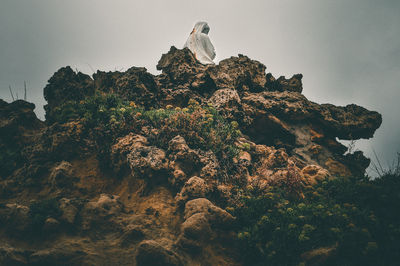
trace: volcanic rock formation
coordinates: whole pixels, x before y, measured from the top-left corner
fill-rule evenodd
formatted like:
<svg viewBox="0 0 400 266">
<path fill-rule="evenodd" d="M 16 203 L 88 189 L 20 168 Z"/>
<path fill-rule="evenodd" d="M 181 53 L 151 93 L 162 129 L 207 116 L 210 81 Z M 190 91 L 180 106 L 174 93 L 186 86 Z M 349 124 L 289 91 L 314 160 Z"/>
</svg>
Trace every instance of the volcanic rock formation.
<svg viewBox="0 0 400 266">
<path fill-rule="evenodd" d="M 353 104 L 342 107 L 311 102 L 302 93 L 302 75 L 298 74 L 288 79 L 282 77 L 275 79 L 261 63 L 242 55 L 225 59 L 217 65 L 204 65 L 198 62 L 190 50 L 171 47 L 170 51 L 162 56 L 156 67 L 163 72 L 155 77 L 143 68 L 133 67 L 125 72 L 97 72 L 91 77 L 66 67 L 57 71 L 44 89 L 46 122 L 39 121 L 33 112 L 34 105 L 20 100 L 9 104 L 0 99 L 0 149 L 1 153 L 0 192 L 0 265 L 240 265 L 233 227 L 236 219 L 223 208 L 234 203 L 238 189 L 251 185 L 264 189 L 273 184 L 290 181 L 299 187 L 312 185 L 326 178 L 363 175 L 370 162 L 360 151 L 346 155 L 347 148 L 338 141 L 371 138 L 382 121 L 381 114 Z M 213 108 L 229 123 L 236 123 L 238 137 L 233 141 L 239 151 L 230 161 L 212 149 L 199 148 L 191 144 L 189 137 L 175 131 L 165 143 L 158 142 L 161 129 L 150 125 L 135 127 L 114 134 L 113 127 L 107 131 L 97 130 L 102 125 L 91 125 L 85 122 L 91 118 L 71 116 L 66 122 L 59 120 L 60 114 L 68 113 L 67 104 L 84 102 L 92 96 L 114 94 L 134 106 L 140 106 L 144 111 L 173 108 L 182 110 L 192 103 Z M 137 112 L 132 120 L 142 114 Z"/>
</svg>

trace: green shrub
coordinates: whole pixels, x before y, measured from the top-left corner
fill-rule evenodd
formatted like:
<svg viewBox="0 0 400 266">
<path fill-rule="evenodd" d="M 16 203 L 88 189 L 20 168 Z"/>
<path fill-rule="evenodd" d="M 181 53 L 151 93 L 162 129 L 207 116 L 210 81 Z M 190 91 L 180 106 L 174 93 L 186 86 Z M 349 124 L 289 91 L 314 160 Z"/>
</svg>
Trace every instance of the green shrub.
<svg viewBox="0 0 400 266">
<path fill-rule="evenodd" d="M 187 108 L 174 108 L 170 105 L 165 108 L 147 110 L 142 107 L 138 107 L 135 103 L 124 101 L 116 95 L 112 94 L 101 95 L 100 93 L 79 102 L 70 101 L 55 110 L 56 121 L 64 123 L 70 120 L 78 119 L 82 119 L 86 126 L 89 135 L 96 140 L 99 155 L 106 163 L 108 151 L 117 138 L 132 132 L 142 135 L 141 130 L 146 127 L 156 130 L 154 134 L 146 135 L 152 145 L 167 149 L 169 140 L 178 135 L 184 137 L 190 147 L 195 149 L 212 150 L 216 155 L 226 169 L 231 169 L 233 165 L 232 159 L 240 153 L 234 142 L 241 133 L 237 127 L 237 123 L 229 123 L 216 109 L 211 106 L 201 106 L 195 101 L 191 100 Z"/>
<path fill-rule="evenodd" d="M 273 186 L 268 193 L 261 193 L 254 191 L 245 191 L 238 206 L 232 211 L 238 221 L 238 238 L 241 244 L 241 248 L 244 252 L 245 262 L 251 265 L 297 265 L 302 262 L 301 254 L 322 247 L 335 247 L 335 253 L 324 265 L 393 265 L 400 260 L 400 249 L 398 243 L 400 239 L 400 216 L 398 211 L 400 202 L 400 177 L 386 176 L 382 179 L 371 181 L 365 178 L 360 179 L 352 178 L 339 178 L 323 182 L 314 187 L 306 188 L 304 192 L 305 198 L 294 198 L 286 191 Z"/>
</svg>

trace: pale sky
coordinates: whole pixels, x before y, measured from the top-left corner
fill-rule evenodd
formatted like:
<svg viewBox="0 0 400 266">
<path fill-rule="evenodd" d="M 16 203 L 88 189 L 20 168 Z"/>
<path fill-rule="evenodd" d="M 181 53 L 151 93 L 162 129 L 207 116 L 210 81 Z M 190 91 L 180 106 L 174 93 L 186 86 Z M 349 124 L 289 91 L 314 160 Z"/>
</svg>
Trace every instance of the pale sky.
<svg viewBox="0 0 400 266">
<path fill-rule="evenodd" d="M 22 99 L 24 80 L 28 86 L 28 100 L 35 103 L 38 117 L 44 119 L 43 89 L 51 75 L 62 66 L 70 65 L 74 69 L 90 74 L 95 70 L 125 70 L 132 66 L 145 66 L 153 75 L 158 73 L 155 67 L 162 54 L 167 52 L 172 44 L 181 49 L 195 22 L 208 21 L 211 29 L 209 35 L 217 51 L 216 62 L 240 53 L 262 62 L 275 77 L 282 75 L 289 77 L 297 73 L 303 73 L 303 92 L 309 99 L 319 103 L 329 103 L 340 105 L 354 103 L 379 112 L 383 115 L 383 123 L 372 140 L 358 141 L 357 147 L 371 157 L 374 148 L 384 163 L 392 161 L 400 150 L 399 100 L 400 92 L 400 1 L 396 0 L 281 0 L 239 1 L 231 0 L 177 1 L 68 0 L 0 0 L 0 98 L 10 102 L 9 84 Z"/>
</svg>

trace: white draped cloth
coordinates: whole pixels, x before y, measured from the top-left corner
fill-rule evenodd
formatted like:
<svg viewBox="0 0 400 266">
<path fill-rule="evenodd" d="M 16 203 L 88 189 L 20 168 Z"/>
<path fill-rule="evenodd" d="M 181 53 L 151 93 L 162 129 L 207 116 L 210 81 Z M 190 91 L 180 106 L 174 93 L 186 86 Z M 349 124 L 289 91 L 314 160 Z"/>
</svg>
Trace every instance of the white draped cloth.
<svg viewBox="0 0 400 266">
<path fill-rule="evenodd" d="M 216 54 L 214 47 L 212 44 L 208 35 L 210 28 L 206 22 L 199 22 L 195 24 L 195 25 L 191 33 L 184 46 L 184 47 L 188 47 L 195 56 L 198 61 L 203 64 L 214 64 L 213 59 L 215 58 Z"/>
</svg>

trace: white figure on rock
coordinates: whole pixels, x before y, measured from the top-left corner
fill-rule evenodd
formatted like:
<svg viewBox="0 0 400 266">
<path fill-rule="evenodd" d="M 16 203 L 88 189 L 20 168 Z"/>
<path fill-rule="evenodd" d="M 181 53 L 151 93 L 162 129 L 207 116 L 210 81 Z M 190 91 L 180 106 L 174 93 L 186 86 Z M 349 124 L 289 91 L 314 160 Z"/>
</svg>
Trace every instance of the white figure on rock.
<svg viewBox="0 0 400 266">
<path fill-rule="evenodd" d="M 215 58 L 216 54 L 214 47 L 212 44 L 208 35 L 210 28 L 206 22 L 197 22 L 194 27 L 191 33 L 184 46 L 184 47 L 188 47 L 195 56 L 198 61 L 203 64 L 214 64 L 213 59 Z"/>
</svg>

